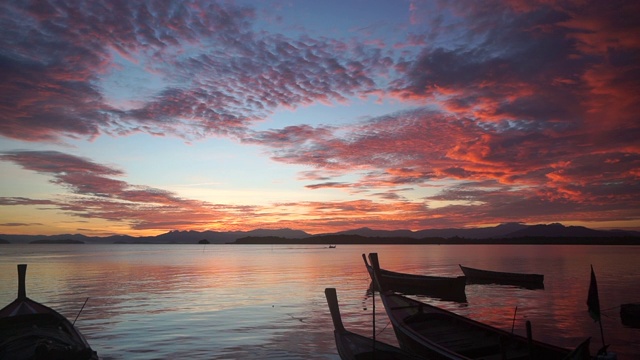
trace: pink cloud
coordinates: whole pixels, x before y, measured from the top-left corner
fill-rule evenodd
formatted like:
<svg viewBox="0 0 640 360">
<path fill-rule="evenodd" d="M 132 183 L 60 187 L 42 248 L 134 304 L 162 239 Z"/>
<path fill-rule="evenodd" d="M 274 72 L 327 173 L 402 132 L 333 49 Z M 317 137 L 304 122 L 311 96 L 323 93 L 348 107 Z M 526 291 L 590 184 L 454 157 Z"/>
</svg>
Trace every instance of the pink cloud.
<svg viewBox="0 0 640 360">
<path fill-rule="evenodd" d="M 640 80 L 638 25 L 633 16 L 639 12 L 636 3 L 498 1 L 438 3 L 426 19 L 431 28 L 422 31 L 412 28 L 393 50 L 367 45 L 362 41 L 289 36 L 251 30 L 257 15 L 253 9 L 196 0 L 169 7 L 163 2 L 82 3 L 75 7 L 42 0 L 37 6 L 3 3 L 1 9 L 0 94 L 11 102 L 0 102 L 0 135 L 26 141 L 56 142 L 66 137 L 92 139 L 102 134 L 125 135 L 134 131 L 190 137 L 226 136 L 263 147 L 276 162 L 307 165 L 311 169 L 299 175 L 309 189 L 338 188 L 348 192 L 367 191 L 377 201 L 310 203 L 291 204 L 307 217 L 311 227 L 363 224 L 427 226 L 435 224 L 455 225 L 472 217 L 487 223 L 509 220 L 531 222 L 553 219 L 637 219 L 640 145 L 639 106 Z M 274 224 L 272 218 L 290 213 L 285 204 L 268 209 L 243 208 L 184 199 L 172 192 L 127 183 L 121 170 L 67 154 L 48 152 L 8 152 L 1 158 L 50 177 L 52 182 L 84 198 L 52 204 L 80 216 L 95 216 L 111 220 L 126 219 L 139 228 L 152 228 L 161 224 L 208 226 L 213 219 L 240 226 L 252 216 L 256 224 Z M 374 117 L 359 123 L 332 127 L 301 124 L 257 132 L 250 127 L 279 108 L 348 101 L 349 96 L 364 98 L 373 95 L 386 100 L 389 96 L 414 107 L 410 110 Z M 99 85 L 101 77 L 113 70 L 113 49 L 173 84 L 140 101 L 140 107 L 125 110 L 111 107 Z M 437 195 L 420 201 L 404 201 L 396 189 L 428 186 L 434 182 L 445 183 Z M 36 204 L 38 199 L 4 198 L 6 205 Z M 453 201 L 456 205 L 429 209 L 429 201 Z M 192 48 L 204 49 L 196 54 L 185 55 Z M 352 182 L 343 181 L 344 174 L 357 178 Z M 424 9 L 412 5 L 412 14 Z"/>
<path fill-rule="evenodd" d="M 567 211 L 562 217 L 570 220 L 572 209 L 579 209 L 579 216 L 603 220 L 613 214 L 624 212 L 629 216 L 637 215 L 637 189 L 640 154 L 631 147 L 620 147 L 619 143 L 604 141 L 607 136 L 588 136 L 584 129 L 551 123 L 546 127 L 534 122 L 515 124 L 505 122 L 486 124 L 444 115 L 434 111 L 418 110 L 370 120 L 358 126 L 329 133 L 324 128 L 321 137 L 313 131 L 295 132 L 298 136 L 290 143 L 273 141 L 273 160 L 314 166 L 316 170 L 306 174 L 303 178 L 314 182 L 308 188 L 338 187 L 354 193 L 359 189 L 393 189 L 407 184 L 422 185 L 434 180 L 455 181 L 460 187 L 443 186 L 439 195 L 425 199 L 425 205 L 431 200 L 446 201 L 465 201 L 469 204 L 422 211 L 421 218 L 441 218 L 455 209 L 465 217 L 480 209 L 474 217 L 486 219 L 486 223 L 500 222 L 500 218 L 517 221 L 519 216 L 533 222 L 545 221 L 544 214 L 557 214 Z M 350 183 L 331 181 L 334 176 L 356 173 L 360 172 L 360 180 Z M 618 138 L 621 143 L 631 143 L 631 133 L 625 136 L 620 133 Z M 272 131 L 255 138 L 268 139 L 277 132 Z M 465 221 L 450 219 L 452 226 L 457 221 Z M 524 214 L 526 209 L 531 209 L 531 214 Z M 432 223 L 426 220 L 424 226 Z"/>
<path fill-rule="evenodd" d="M 412 189 L 402 186 L 410 181 L 398 181 L 392 189 L 389 176 L 398 179 L 420 177 L 415 171 L 403 168 L 390 169 L 386 175 L 369 173 L 367 188 L 372 189 L 377 181 L 386 191 L 373 193 L 371 198 L 366 200 L 276 203 L 266 207 L 217 204 L 184 198 L 165 190 L 129 184 L 124 181 L 112 179 L 124 175 L 121 171 L 86 159 L 56 152 L 14 152 L 2 154 L 1 160 L 13 162 L 29 170 L 53 177 L 51 181 L 76 194 L 72 197 L 60 196 L 53 200 L 23 198 L 0 198 L 2 206 L 43 206 L 49 209 L 56 209 L 81 219 L 97 218 L 127 224 L 133 229 L 164 231 L 172 229 L 201 230 L 216 228 L 243 230 L 255 228 L 300 227 L 300 219 L 304 218 L 304 231 L 322 232 L 366 226 L 384 229 L 469 226 L 469 217 L 483 223 L 494 223 L 507 221 L 544 222 L 551 215 L 557 220 L 574 220 L 577 215 L 586 220 L 599 221 L 637 218 L 638 201 L 637 186 L 631 188 L 617 175 L 631 164 L 637 167 L 640 158 L 621 154 L 617 157 L 610 155 L 603 156 L 602 161 L 607 167 L 599 169 L 601 175 L 585 178 L 584 174 L 595 174 L 592 168 L 597 166 L 585 156 L 572 162 L 559 162 L 540 174 L 523 174 L 527 181 L 509 184 L 491 180 L 492 176 L 476 176 L 457 175 L 467 180 L 455 186 L 443 186 L 438 194 L 424 199 L 409 201 L 400 193 Z M 359 184 L 326 182 L 308 188 L 336 187 L 354 190 Z M 468 204 L 429 208 L 429 201 L 461 201 Z M 443 175 L 429 175 L 450 178 L 452 170 L 442 171 Z M 633 181 L 638 182 L 637 173 Z"/>
<path fill-rule="evenodd" d="M 376 89 L 371 73 L 375 69 L 384 69 L 391 58 L 382 56 L 376 47 L 327 39 L 291 38 L 278 34 L 258 33 L 251 30 L 255 14 L 254 9 L 206 1 L 195 0 L 171 6 L 167 3 L 123 2 L 90 2 L 71 7 L 57 2 L 42 1 L 36 6 L 4 3 L 0 22 L 5 30 L 2 43 L 5 50 L 0 56 L 4 81 L 0 93 L 11 96 L 12 104 L 0 104 L 0 135 L 27 141 L 59 141 L 64 137 L 92 139 L 102 134 L 126 134 L 134 130 L 152 133 L 170 133 L 187 138 L 217 135 L 236 136 L 254 122 L 267 116 L 280 106 L 294 107 L 320 102 L 346 101 L 349 96 Z M 125 111 L 111 107 L 100 86 L 100 79 L 114 69 L 113 50 L 118 54 L 177 85 L 159 90 L 155 98 L 143 99 L 140 108 Z M 183 55 L 198 48 L 197 54 Z"/>
</svg>

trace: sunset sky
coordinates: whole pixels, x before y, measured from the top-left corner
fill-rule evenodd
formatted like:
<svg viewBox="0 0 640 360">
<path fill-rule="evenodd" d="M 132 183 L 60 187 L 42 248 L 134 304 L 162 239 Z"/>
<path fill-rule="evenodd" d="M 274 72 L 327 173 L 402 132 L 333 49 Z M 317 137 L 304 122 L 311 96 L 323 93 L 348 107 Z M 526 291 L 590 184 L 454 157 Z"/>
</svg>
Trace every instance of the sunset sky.
<svg viewBox="0 0 640 360">
<path fill-rule="evenodd" d="M 604 229 L 640 227 L 640 1 L 427 1 L 271 0 L 267 1 L 3 0 L 0 7 L 0 234 L 156 235 L 171 230 L 240 230 L 290 228 L 318 233 L 366 227 L 391 230 L 491 226 L 512 221 L 532 224 L 556 222 Z"/>
</svg>

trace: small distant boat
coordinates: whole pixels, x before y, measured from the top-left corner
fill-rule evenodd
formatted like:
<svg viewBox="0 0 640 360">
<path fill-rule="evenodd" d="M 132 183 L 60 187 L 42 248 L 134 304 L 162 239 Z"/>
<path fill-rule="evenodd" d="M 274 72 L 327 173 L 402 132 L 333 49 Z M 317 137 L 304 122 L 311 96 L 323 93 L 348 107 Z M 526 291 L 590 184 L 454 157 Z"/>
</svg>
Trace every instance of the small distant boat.
<svg viewBox="0 0 640 360">
<path fill-rule="evenodd" d="M 26 271 L 27 265 L 21 263 L 18 267 L 19 282 L 18 298 L 0 310 L 0 359 L 22 360 L 45 359 L 98 360 L 97 352 L 93 351 L 82 334 L 69 320 L 54 310 L 48 307 L 30 299 L 26 295 Z"/>
<path fill-rule="evenodd" d="M 523 359 L 542 360 L 557 360 L 564 359 L 573 353 L 569 350 L 549 344 L 533 340 L 528 330 L 529 337 L 523 337 L 491 326 L 434 306 L 412 299 L 384 288 L 380 283 L 382 288 L 380 294 L 383 303 L 401 348 L 429 359 L 451 360 L 492 359 L 519 360 Z M 372 252 L 369 257 L 376 276 L 381 275 L 377 254 Z M 581 344 L 579 353 L 588 358 L 588 354 L 584 354 L 585 347 Z"/>
<path fill-rule="evenodd" d="M 466 276 L 449 277 L 420 275 L 397 272 L 381 269 L 381 275 L 379 280 L 383 282 L 386 289 L 394 290 L 401 293 L 415 295 L 423 295 L 437 298 L 448 301 L 467 302 L 465 290 L 466 282 Z M 373 289 L 377 289 L 373 280 L 373 268 L 367 261 L 365 254 L 362 254 L 365 265 L 374 285 Z"/>
<path fill-rule="evenodd" d="M 346 360 L 376 359 L 383 360 L 418 360 L 423 358 L 402 350 L 394 346 L 346 330 L 342 322 L 335 288 L 325 288 L 325 294 L 331 314 L 334 327 L 334 335 L 337 349 L 341 359 Z"/>
<path fill-rule="evenodd" d="M 621 304 L 620 309 L 620 314 L 621 320 L 623 325 L 636 328 L 640 328 L 640 303 L 627 303 L 625 304 Z"/>
<path fill-rule="evenodd" d="M 329 248 L 336 248 L 336 245 L 329 245 Z"/>
<path fill-rule="evenodd" d="M 459 265 L 462 271 L 467 278 L 468 283 L 492 283 L 497 284 L 518 285 L 520 286 L 534 289 L 539 288 L 544 288 L 544 275 L 538 274 L 517 273 L 486 270 L 478 269 Z"/>
</svg>

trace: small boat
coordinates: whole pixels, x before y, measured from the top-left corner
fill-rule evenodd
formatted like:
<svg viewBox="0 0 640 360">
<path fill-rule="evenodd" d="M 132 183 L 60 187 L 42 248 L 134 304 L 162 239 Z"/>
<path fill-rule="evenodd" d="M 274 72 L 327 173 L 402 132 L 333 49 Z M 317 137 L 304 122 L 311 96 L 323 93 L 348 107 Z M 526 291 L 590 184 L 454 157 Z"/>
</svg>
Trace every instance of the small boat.
<svg viewBox="0 0 640 360">
<path fill-rule="evenodd" d="M 478 269 L 459 265 L 462 271 L 465 275 L 468 283 L 485 284 L 498 284 L 515 285 L 532 289 L 537 289 L 544 288 L 543 281 L 544 283 L 544 275 L 538 274 L 517 273 L 486 270 Z"/>
<path fill-rule="evenodd" d="M 630 327 L 636 328 L 640 328 L 640 303 L 628 303 L 624 304 L 621 304 L 620 309 L 620 314 L 621 320 L 623 325 Z"/>
<path fill-rule="evenodd" d="M 397 272 L 381 269 L 381 275 L 379 280 L 383 282 L 386 289 L 388 289 L 405 294 L 418 295 L 423 295 L 448 301 L 467 302 L 465 290 L 466 280 L 466 276 L 449 277 L 420 275 Z M 361 254 L 368 272 L 373 280 L 373 269 L 367 261 L 365 254 Z M 378 289 L 372 280 L 373 289 Z"/>
<path fill-rule="evenodd" d="M 496 359 L 513 360 L 517 359 L 548 360 L 557 360 L 564 359 L 571 354 L 570 350 L 533 340 L 529 330 L 526 338 L 491 326 L 454 313 L 410 298 L 382 288 L 380 296 L 401 348 L 431 359 L 458 360 L 481 359 Z M 369 256 L 374 271 L 374 275 L 377 279 L 381 274 L 377 254 L 372 252 Z"/>
<path fill-rule="evenodd" d="M 43 359 L 98 360 L 97 352 L 93 351 L 82 334 L 69 320 L 54 310 L 27 297 L 25 285 L 27 265 L 21 263 L 18 267 L 19 284 L 18 289 L 18 297 L 12 302 L 0 310 L 0 359 L 23 360 L 31 359 L 36 360 Z"/>
<path fill-rule="evenodd" d="M 418 360 L 423 358 L 402 350 L 394 346 L 346 330 L 342 322 L 335 288 L 325 288 L 325 295 L 328 303 L 334 326 L 334 334 L 337 350 L 342 360 L 362 360 L 366 359 L 389 360 Z"/>
<path fill-rule="evenodd" d="M 329 245 L 329 248 L 336 248 L 336 245 Z"/>
</svg>

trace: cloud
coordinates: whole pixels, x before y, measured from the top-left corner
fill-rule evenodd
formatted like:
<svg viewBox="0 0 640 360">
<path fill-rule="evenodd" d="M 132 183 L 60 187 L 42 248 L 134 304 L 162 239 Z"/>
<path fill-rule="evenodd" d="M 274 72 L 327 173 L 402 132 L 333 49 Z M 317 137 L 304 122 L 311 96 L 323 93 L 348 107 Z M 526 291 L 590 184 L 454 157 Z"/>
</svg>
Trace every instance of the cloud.
<svg viewBox="0 0 640 360">
<path fill-rule="evenodd" d="M 527 180 L 509 183 L 492 180 L 490 176 L 458 174 L 457 183 L 441 187 L 437 194 L 420 199 L 410 199 L 399 194 L 416 189 L 401 185 L 416 182 L 405 179 L 422 176 L 404 168 L 390 170 L 383 174 L 370 173 L 360 183 L 326 182 L 308 186 L 310 190 L 325 188 L 344 188 L 355 193 L 379 188 L 387 190 L 371 193 L 371 198 L 344 201 L 330 200 L 319 202 L 305 201 L 270 204 L 266 206 L 242 206 L 230 204 L 219 204 L 185 198 L 167 190 L 131 184 L 114 178 L 127 176 L 122 171 L 81 157 L 52 151 L 2 152 L 0 160 L 12 162 L 26 169 L 51 177 L 51 182 L 66 189 L 70 194 L 49 199 L 35 199 L 23 197 L 2 197 L 0 203 L 4 206 L 38 206 L 48 209 L 56 209 L 79 219 L 102 219 L 128 225 L 135 230 L 180 230 L 232 229 L 288 227 L 299 228 L 300 221 L 304 222 L 306 232 L 324 232 L 328 229 L 367 226 L 386 229 L 467 226 L 469 217 L 487 223 L 521 220 L 532 223 L 544 221 L 551 215 L 558 221 L 575 219 L 576 214 L 586 221 L 601 221 L 638 218 L 638 181 L 632 182 L 616 175 L 631 162 L 640 163 L 639 157 L 615 158 L 609 155 L 602 159 L 606 167 L 599 169 L 601 175 L 584 178 L 584 174 L 593 174 L 593 162 L 584 157 L 579 161 L 559 163 L 540 173 L 522 175 Z M 451 180 L 451 176 L 434 167 L 433 176 Z M 448 206 L 430 207 L 431 202 L 449 203 Z"/>
<path fill-rule="evenodd" d="M 74 196 L 65 196 L 55 200 L 44 200 L 12 197 L 0 198 L 0 205 L 47 205 L 51 208 L 57 208 L 79 218 L 98 218 L 114 221 L 123 221 L 129 224 L 135 229 L 154 229 L 163 228 L 164 224 L 188 224 L 194 227 L 206 227 L 217 217 L 226 218 L 243 213 L 247 214 L 252 211 L 251 207 L 215 204 L 183 198 L 172 192 L 146 186 L 133 185 L 112 177 L 121 177 L 125 175 L 122 171 L 105 165 L 98 164 L 88 159 L 54 151 L 15 151 L 0 154 L 0 160 L 12 162 L 28 170 L 51 177 L 51 182 L 68 190 Z"/>
<path fill-rule="evenodd" d="M 329 182 L 325 183 L 321 183 L 317 184 L 308 185 L 305 187 L 311 189 L 332 188 L 342 188 L 349 187 L 350 185 L 346 183 L 336 182 Z"/>
<path fill-rule="evenodd" d="M 263 119 L 281 106 L 293 108 L 319 102 L 345 101 L 348 96 L 370 92 L 377 88 L 371 74 L 376 69 L 386 69 L 392 60 L 375 48 L 328 39 L 296 38 L 252 30 L 255 11 L 249 8 L 201 0 L 178 2 L 90 2 L 69 6 L 62 2 L 44 0 L 35 5 L 19 1 L 2 2 L 0 20 L 3 30 L 0 34 L 0 76 L 4 79 L 0 92 L 12 102 L 0 104 L 0 135 L 26 141 L 61 141 L 64 137 L 92 139 L 103 134 L 124 135 L 134 132 L 177 135 L 189 139 L 215 135 L 236 136 L 257 120 Z M 103 79 L 123 70 L 119 58 L 161 79 L 164 86 L 145 98 L 132 99 L 133 108 L 119 108 L 103 87 Z"/>
<path fill-rule="evenodd" d="M 472 209 L 490 222 L 501 218 L 534 220 L 544 214 L 573 214 L 586 219 L 614 219 L 624 213 L 624 218 L 638 218 L 638 183 L 640 147 L 636 140 L 640 135 L 637 94 L 640 89 L 639 41 L 626 35 L 637 31 L 640 25 L 627 14 L 637 13 L 638 5 L 629 2 L 620 7 L 595 1 L 596 6 L 542 3 L 530 6 L 524 3 L 491 1 L 471 4 L 456 2 L 447 3 L 452 14 L 463 20 L 447 27 L 465 40 L 461 42 L 437 41 L 450 33 L 424 35 L 432 40 L 414 57 L 407 55 L 394 65 L 398 76 L 389 83 L 388 92 L 399 99 L 423 106 L 412 110 L 374 118 L 360 124 L 331 129 L 308 129 L 288 147 L 281 141 L 272 146 L 272 159 L 282 162 L 311 165 L 317 170 L 306 173 L 324 181 L 309 188 L 338 184 L 333 178 L 347 174 L 360 173 L 360 180 L 349 185 L 339 182 L 343 188 L 396 188 L 406 184 L 425 185 L 432 181 L 451 182 L 438 195 L 427 199 L 454 203 L 461 200 L 466 204 L 434 209 L 432 214 L 463 216 Z M 268 139 L 275 134 L 289 133 L 287 129 L 266 132 L 253 138 Z M 490 191 L 484 188 L 489 181 L 492 185 Z"/>
<path fill-rule="evenodd" d="M 63 153 L 56 151 L 17 151 L 13 152 L 5 152 L 0 155 L 0 159 L 13 162 L 19 164 L 25 168 L 43 174 L 51 173 L 63 178 L 69 174 L 93 174 L 97 176 L 119 176 L 124 175 L 122 171 L 98 164 L 86 159 Z"/>
<path fill-rule="evenodd" d="M 424 108 L 380 117 L 347 128 L 298 131 L 292 141 L 273 142 L 272 158 L 277 161 L 312 166 L 316 170 L 305 172 L 301 178 L 313 182 L 308 189 L 337 188 L 354 193 L 363 191 L 377 197 L 376 189 L 400 189 L 408 186 L 425 187 L 436 182 L 442 184 L 440 192 L 421 201 L 402 202 L 403 198 L 388 194 L 379 198 L 404 211 L 404 205 L 420 208 L 407 214 L 417 217 L 414 226 L 462 226 L 471 217 L 489 224 L 507 221 L 539 222 L 550 216 L 567 221 L 576 218 L 594 220 L 636 219 L 639 215 L 638 208 L 640 156 L 628 135 L 619 132 L 620 143 L 613 143 L 597 133 L 592 136 L 584 129 L 566 129 L 555 124 L 522 124 L 513 127 L 508 121 L 485 124 L 465 118 L 459 118 Z M 332 180 L 341 176 L 359 174 L 359 179 L 351 182 Z M 268 131 L 260 139 L 272 138 L 289 132 Z M 361 214 L 362 218 L 354 215 L 353 222 L 368 223 L 371 218 Z M 450 205 L 431 209 L 428 204 L 433 201 Z M 344 215 L 345 210 L 335 210 Z M 300 135 L 308 136 L 305 141 Z"/>
<path fill-rule="evenodd" d="M 278 216 L 300 214 L 311 227 L 357 224 L 409 224 L 418 227 L 465 222 L 472 217 L 489 223 L 507 220 L 533 222 L 546 217 L 593 220 L 635 219 L 639 218 L 640 132 L 638 94 L 640 90 L 640 25 L 635 17 L 640 11 L 638 2 L 531 2 L 525 1 L 441 2 L 435 7 L 411 4 L 411 29 L 386 50 L 354 39 L 340 40 L 302 35 L 296 37 L 256 30 L 256 11 L 250 8 L 207 1 L 163 2 L 84 2 L 72 8 L 61 2 L 44 0 L 33 6 L 21 1 L 4 1 L 0 7 L 0 95 L 0 135 L 25 141 L 63 142 L 64 137 L 90 139 L 106 134 L 118 136 L 135 132 L 196 138 L 219 135 L 237 138 L 241 143 L 261 146 L 276 162 L 308 166 L 299 177 L 311 192 L 329 188 L 373 196 L 369 201 L 276 204 L 273 208 L 237 207 L 186 199 L 166 190 L 126 183 L 124 171 L 61 152 L 6 152 L 1 158 L 46 176 L 78 197 L 51 204 L 81 216 L 130 221 L 135 228 L 192 224 L 205 226 L 213 219 L 238 224 L 252 216 L 257 224 L 290 224 Z M 260 132 L 251 126 L 281 109 L 321 103 L 349 102 L 350 98 L 372 95 L 413 107 L 355 123 L 330 126 L 299 124 Z M 123 62 L 160 78 L 163 86 L 121 108 L 109 96 L 103 79 L 120 70 Z M 411 201 L 399 195 L 400 189 L 419 189 L 438 185 L 438 194 Z M 3 204 L 28 204 L 45 200 L 3 197 Z M 450 206 L 429 207 L 430 202 L 446 203 Z"/>
<path fill-rule="evenodd" d="M 2 197 L 0 200 L 0 205 L 6 206 L 7 205 L 54 205 L 55 203 L 50 200 L 36 200 L 23 197 Z"/>
<path fill-rule="evenodd" d="M 43 225 L 40 223 L 0 223 L 0 226 L 7 227 L 28 227 L 32 226 Z"/>
<path fill-rule="evenodd" d="M 640 29 L 640 25 L 630 17 L 639 10 L 639 5 L 629 2 L 621 6 L 597 1 L 579 5 L 569 2 L 564 6 L 542 3 L 535 6 L 504 6 L 504 2 L 491 1 L 471 5 L 453 2 L 454 14 L 463 19 L 457 30 L 466 40 L 460 45 L 436 47 L 426 46 L 416 58 L 398 62 L 396 68 L 401 75 L 391 83 L 390 91 L 398 97 L 439 103 L 446 111 L 481 121 L 530 121 L 559 124 L 570 127 L 602 125 L 593 122 L 598 118 L 607 117 L 613 126 L 628 126 L 631 120 L 629 115 L 637 111 L 638 102 L 630 98 L 629 91 L 637 90 L 640 84 L 635 75 L 640 69 L 637 62 L 640 43 L 629 36 Z"/>
</svg>

